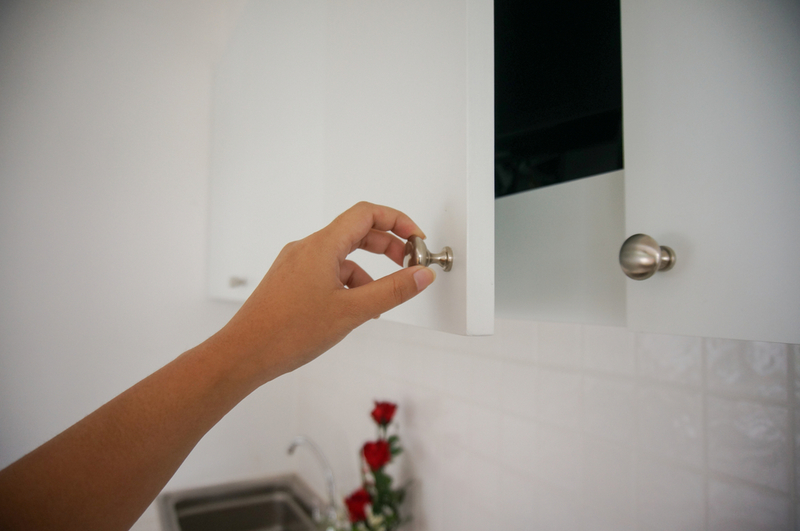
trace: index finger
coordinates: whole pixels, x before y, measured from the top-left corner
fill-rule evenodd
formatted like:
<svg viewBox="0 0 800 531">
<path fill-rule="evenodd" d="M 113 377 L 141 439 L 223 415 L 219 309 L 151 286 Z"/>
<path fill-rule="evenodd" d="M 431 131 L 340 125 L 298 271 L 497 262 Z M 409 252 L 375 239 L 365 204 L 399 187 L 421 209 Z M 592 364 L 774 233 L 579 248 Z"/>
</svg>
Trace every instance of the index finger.
<svg viewBox="0 0 800 531">
<path fill-rule="evenodd" d="M 344 259 L 354 246 L 369 234 L 370 230 L 391 231 L 399 237 L 405 239 L 415 235 L 425 238 L 423 231 L 405 214 L 398 210 L 388 207 L 361 201 L 337 217 L 329 226 L 334 234 L 340 259 Z"/>
</svg>

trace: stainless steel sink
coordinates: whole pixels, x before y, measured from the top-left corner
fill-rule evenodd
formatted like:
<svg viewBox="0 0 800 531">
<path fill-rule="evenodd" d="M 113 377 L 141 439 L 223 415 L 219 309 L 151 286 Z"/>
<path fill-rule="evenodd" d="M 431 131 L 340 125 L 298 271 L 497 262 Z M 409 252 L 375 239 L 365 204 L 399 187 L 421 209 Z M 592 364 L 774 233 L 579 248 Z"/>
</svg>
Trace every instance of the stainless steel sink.
<svg viewBox="0 0 800 531">
<path fill-rule="evenodd" d="M 287 475 L 257 481 L 239 482 L 161 494 L 158 500 L 162 529 L 166 531 L 312 531 L 317 529 L 312 516 L 321 508 L 321 501 L 296 475 Z"/>
</svg>

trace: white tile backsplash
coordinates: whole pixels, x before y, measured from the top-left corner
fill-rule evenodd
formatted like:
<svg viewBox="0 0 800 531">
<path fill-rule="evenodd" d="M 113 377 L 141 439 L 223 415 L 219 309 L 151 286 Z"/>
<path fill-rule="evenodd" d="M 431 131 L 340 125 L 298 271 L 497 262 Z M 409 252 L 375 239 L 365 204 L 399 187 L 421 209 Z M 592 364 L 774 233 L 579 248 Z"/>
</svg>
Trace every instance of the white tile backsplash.
<svg viewBox="0 0 800 531">
<path fill-rule="evenodd" d="M 788 497 L 757 489 L 748 485 L 709 479 L 709 500 L 708 504 L 709 522 L 708 531 L 766 531 L 791 530 L 791 505 Z"/>
<path fill-rule="evenodd" d="M 791 472 L 791 438 L 789 430 L 789 413 L 785 407 L 771 406 L 752 402 L 709 397 L 708 414 L 710 419 L 708 425 L 708 466 L 713 470 L 726 473 L 736 477 L 779 490 L 788 492 Z"/>
<path fill-rule="evenodd" d="M 701 346 L 702 342 L 701 338 L 650 334 L 637 334 L 636 343 L 638 374 L 641 376 L 672 383 L 681 383 L 697 386 L 701 385 Z"/>
<path fill-rule="evenodd" d="M 791 354 L 792 360 L 792 365 L 794 372 L 794 392 L 796 404 L 800 406 L 800 345 L 790 345 L 789 350 Z"/>
<path fill-rule="evenodd" d="M 583 487 L 585 470 L 583 460 L 585 445 L 583 434 L 579 431 L 541 424 L 543 425 L 537 426 L 537 436 L 535 446 L 535 455 L 537 460 L 531 468 L 533 474 L 548 484 L 556 485 L 566 488 L 579 490 Z"/>
<path fill-rule="evenodd" d="M 537 443 L 540 426 L 535 422 L 509 415 L 505 415 L 502 420 L 500 436 L 497 442 L 500 449 L 500 463 L 507 469 L 520 474 L 525 474 L 532 478 L 542 473 L 539 464 L 543 461 L 538 453 Z"/>
<path fill-rule="evenodd" d="M 640 528 L 664 531 L 704 530 L 705 520 L 705 479 L 702 473 L 692 471 L 675 466 L 671 463 L 662 462 L 647 458 L 642 458 L 638 460 L 637 475 L 637 519 Z"/>
<path fill-rule="evenodd" d="M 498 390 L 501 396 L 503 410 L 531 420 L 537 419 L 539 415 L 538 406 L 538 376 L 539 368 L 531 364 L 508 365 L 504 375 L 503 385 Z"/>
<path fill-rule="evenodd" d="M 584 496 L 587 517 L 613 525 L 612 529 L 632 529 L 634 524 L 635 506 L 635 488 L 634 455 L 628 445 L 594 440 L 593 444 L 587 444 L 585 450 L 585 477 Z"/>
<path fill-rule="evenodd" d="M 634 440 L 636 411 L 636 388 L 633 380 L 626 379 L 585 376 L 583 382 L 584 410 L 586 431 L 598 436 L 632 444 Z"/>
<path fill-rule="evenodd" d="M 583 360 L 582 343 L 582 327 L 576 324 L 554 323 L 540 323 L 538 327 L 538 341 L 537 360 L 540 364 L 577 369 L 581 369 Z"/>
<path fill-rule="evenodd" d="M 536 499 L 538 512 L 536 520 L 521 527 L 513 528 L 520 530 L 539 529 L 557 531 L 572 531 L 582 529 L 593 529 L 592 525 L 584 525 L 584 508 L 582 495 L 573 489 L 565 488 L 539 482 L 533 482 L 530 487 L 531 496 Z"/>
<path fill-rule="evenodd" d="M 637 406 L 638 438 L 639 447 L 643 452 L 698 466 L 703 465 L 703 429 L 702 394 L 698 391 L 652 383 L 640 383 L 636 402 Z"/>
<path fill-rule="evenodd" d="M 512 470 L 504 470 L 500 478 L 500 490 L 501 494 L 497 508 L 497 522 L 488 529 L 527 529 L 534 522 L 539 521 L 539 500 L 532 491 L 532 483 L 531 479 Z"/>
<path fill-rule="evenodd" d="M 635 335 L 630 333 L 626 329 L 615 327 L 593 326 L 583 326 L 583 347 L 584 353 L 583 362 L 586 369 L 631 376 L 635 373 L 636 367 L 635 344 Z"/>
<path fill-rule="evenodd" d="M 474 429 L 468 431 L 467 444 L 467 448 L 475 454 L 495 462 L 499 462 L 500 450 L 498 443 L 502 426 L 503 417 L 496 409 L 483 406 L 474 406 L 471 410 L 471 417 L 464 423 L 472 425 Z"/>
<path fill-rule="evenodd" d="M 796 375 L 800 357 L 799 346 L 634 333 L 621 328 L 498 320 L 494 337 L 463 339 L 427 330 L 407 341 L 409 328 L 386 322 L 368 323 L 317 362 L 299 370 L 301 386 L 300 427 L 320 439 L 342 482 L 342 492 L 357 486 L 356 452 L 372 433 L 367 416 L 373 397 L 398 401 L 400 432 L 406 450 L 400 470 L 415 480 L 411 504 L 415 513 L 411 529 L 418 531 L 448 531 L 452 529 L 670 531 L 680 530 L 795 529 L 800 470 L 800 379 Z"/>
<path fill-rule="evenodd" d="M 538 375 L 537 390 L 537 402 L 539 417 L 542 421 L 571 428 L 579 428 L 583 425 L 582 374 L 578 372 L 544 368 L 540 368 Z"/>
<path fill-rule="evenodd" d="M 471 386 L 468 399 L 484 405 L 496 408 L 500 408 L 504 397 L 500 391 L 504 387 L 505 376 L 508 372 L 510 367 L 510 362 L 498 359 L 481 356 L 476 356 L 472 364 L 472 371 Z"/>
<path fill-rule="evenodd" d="M 783 402 L 787 401 L 788 371 L 787 345 L 775 343 L 750 342 L 720 339 L 705 339 L 704 344 L 707 354 L 708 388 L 713 391 L 740 394 L 748 396 L 773 399 Z"/>
</svg>

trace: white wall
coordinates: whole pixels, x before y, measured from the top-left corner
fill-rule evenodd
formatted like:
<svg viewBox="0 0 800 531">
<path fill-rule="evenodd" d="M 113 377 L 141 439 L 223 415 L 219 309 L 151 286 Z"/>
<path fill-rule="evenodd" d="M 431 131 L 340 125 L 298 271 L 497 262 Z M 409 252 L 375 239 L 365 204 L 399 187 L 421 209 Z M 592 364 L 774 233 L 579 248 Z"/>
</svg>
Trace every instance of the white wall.
<svg viewBox="0 0 800 531">
<path fill-rule="evenodd" d="M 499 321 L 495 337 L 463 338 L 381 322 L 370 323 L 314 363 L 263 388 L 238 407 L 199 444 L 170 485 L 170 489 L 279 472 L 298 466 L 310 483 L 318 485 L 320 475 L 306 455 L 292 461 L 284 456 L 285 443 L 299 429 L 319 441 L 333 461 L 343 495 L 357 485 L 357 449 L 374 434 L 368 415 L 373 397 L 399 401 L 401 432 L 407 451 L 400 465 L 401 476 L 415 478 L 412 494 L 416 529 L 641 529 L 793 529 L 797 520 L 796 451 L 799 349 L 795 346 L 632 334 L 616 328 Z M 0 467 L 9 463 L 213 332 L 232 315 L 236 307 L 208 301 L 204 294 L 211 69 L 242 1 L 194 0 L 116 1 L 0 2 Z"/>
<path fill-rule="evenodd" d="M 208 337 L 230 318 L 237 307 L 208 301 L 205 295 L 211 71 L 242 0 L 30 1 L 0 2 L 0 467 L 15 460 L 188 348 Z M 205 437 L 172 482 L 173 486 L 194 485 L 291 467 L 284 450 L 293 432 L 295 390 L 289 376 L 254 394 Z"/>
</svg>

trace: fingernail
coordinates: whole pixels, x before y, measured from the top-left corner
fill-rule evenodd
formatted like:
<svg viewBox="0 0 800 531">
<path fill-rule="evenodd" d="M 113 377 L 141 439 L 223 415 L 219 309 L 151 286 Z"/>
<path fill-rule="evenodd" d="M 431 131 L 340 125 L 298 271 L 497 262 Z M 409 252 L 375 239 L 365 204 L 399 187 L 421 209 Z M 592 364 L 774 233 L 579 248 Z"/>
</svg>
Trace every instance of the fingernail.
<svg viewBox="0 0 800 531">
<path fill-rule="evenodd" d="M 422 267 L 413 274 L 413 276 L 419 293 L 420 292 L 430 285 L 436 279 L 436 274 L 434 270 L 430 268 L 426 267 Z"/>
</svg>

